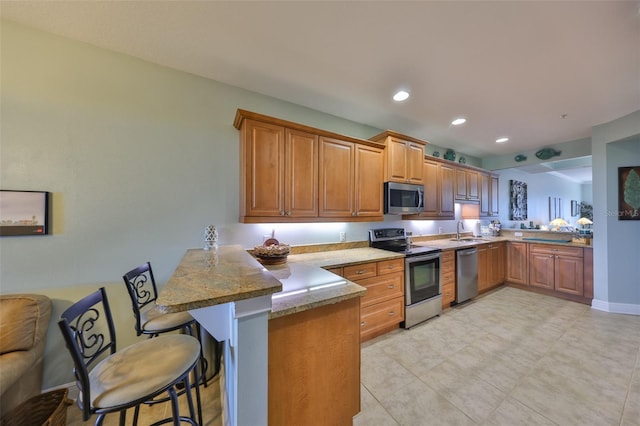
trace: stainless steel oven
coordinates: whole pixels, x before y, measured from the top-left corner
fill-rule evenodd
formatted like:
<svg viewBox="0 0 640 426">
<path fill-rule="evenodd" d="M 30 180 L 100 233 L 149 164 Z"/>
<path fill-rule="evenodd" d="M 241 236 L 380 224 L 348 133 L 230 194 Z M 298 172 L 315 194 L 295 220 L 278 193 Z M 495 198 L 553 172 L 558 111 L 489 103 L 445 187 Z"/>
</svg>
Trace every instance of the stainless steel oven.
<svg viewBox="0 0 640 426">
<path fill-rule="evenodd" d="M 412 244 L 407 241 L 406 233 L 404 228 L 384 228 L 369 231 L 370 246 L 376 248 L 405 253 L 405 320 L 401 325 L 405 328 L 409 328 L 432 317 L 439 315 L 442 311 L 441 276 L 441 250 L 436 248 Z"/>
</svg>

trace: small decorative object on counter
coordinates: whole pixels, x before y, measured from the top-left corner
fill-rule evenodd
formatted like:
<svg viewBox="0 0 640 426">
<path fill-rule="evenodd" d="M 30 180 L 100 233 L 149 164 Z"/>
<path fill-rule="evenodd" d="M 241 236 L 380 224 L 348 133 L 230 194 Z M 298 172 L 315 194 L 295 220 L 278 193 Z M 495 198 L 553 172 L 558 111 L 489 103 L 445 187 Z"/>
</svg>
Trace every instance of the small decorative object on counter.
<svg viewBox="0 0 640 426">
<path fill-rule="evenodd" d="M 215 247 L 217 247 L 218 235 L 216 227 L 213 225 L 209 225 L 205 228 L 204 235 L 204 240 L 205 244 L 204 246 L 204 250 L 209 250 Z"/>
<path fill-rule="evenodd" d="M 459 163 L 462 164 L 466 164 L 466 158 L 462 156 L 459 159 Z"/>
<path fill-rule="evenodd" d="M 489 225 L 489 229 L 491 233 L 492 236 L 500 236 L 501 224 L 499 220 L 495 220 L 490 222 L 492 223 Z"/>
<path fill-rule="evenodd" d="M 267 246 L 263 245 L 255 246 L 253 252 L 260 262 L 266 265 L 274 265 L 281 264 L 285 263 L 290 252 L 290 246 L 287 244 L 272 244 Z"/>
<path fill-rule="evenodd" d="M 515 161 L 518 162 L 526 161 L 527 159 L 528 158 L 524 155 L 520 154 L 518 156 L 517 154 L 514 158 Z"/>
<path fill-rule="evenodd" d="M 455 151 L 451 149 L 447 149 L 447 150 L 444 155 L 444 159 L 452 161 L 455 161 L 456 155 Z"/>
<path fill-rule="evenodd" d="M 434 156 L 432 157 L 439 157 L 440 155 L 439 151 L 434 151 L 432 155 Z"/>
</svg>

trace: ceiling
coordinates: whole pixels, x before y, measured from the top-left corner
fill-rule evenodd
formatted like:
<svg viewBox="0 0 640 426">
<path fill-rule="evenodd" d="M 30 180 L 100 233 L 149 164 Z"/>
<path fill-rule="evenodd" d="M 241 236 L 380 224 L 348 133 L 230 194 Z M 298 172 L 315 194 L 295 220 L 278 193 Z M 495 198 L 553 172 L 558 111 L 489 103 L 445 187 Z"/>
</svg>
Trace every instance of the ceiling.
<svg viewBox="0 0 640 426">
<path fill-rule="evenodd" d="M 640 109 L 640 1 L 411 1 L 255 2 L 183 1 L 1 1 L 0 11 L 2 18 L 284 100 L 383 129 L 391 129 L 478 157 L 516 153 L 549 145 L 589 137 L 592 126 L 605 123 Z M 395 89 L 406 88 L 413 96 L 401 104 L 390 100 Z M 450 126 L 452 118 L 466 116 L 467 123 L 458 127 Z M 502 135 L 511 138 L 506 144 L 494 143 Z"/>
</svg>

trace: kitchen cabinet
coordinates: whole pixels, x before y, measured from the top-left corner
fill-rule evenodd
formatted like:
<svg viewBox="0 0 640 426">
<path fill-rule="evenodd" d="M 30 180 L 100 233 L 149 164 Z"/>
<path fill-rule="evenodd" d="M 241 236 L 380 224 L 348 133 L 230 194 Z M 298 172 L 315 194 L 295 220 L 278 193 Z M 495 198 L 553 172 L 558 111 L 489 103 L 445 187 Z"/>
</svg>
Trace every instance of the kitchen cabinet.
<svg viewBox="0 0 640 426">
<path fill-rule="evenodd" d="M 478 171 L 460 167 L 457 167 L 455 174 L 455 199 L 459 201 L 479 201 L 480 197 L 480 180 Z"/>
<path fill-rule="evenodd" d="M 529 285 L 574 295 L 583 296 L 583 278 L 584 274 L 583 249 L 579 247 L 570 247 L 557 245 L 535 244 L 531 244 L 529 248 Z"/>
<path fill-rule="evenodd" d="M 240 132 L 240 222 L 249 223 L 284 222 L 371 221 L 383 221 L 384 144 L 354 138 L 238 109 L 234 125 Z"/>
<path fill-rule="evenodd" d="M 442 283 L 441 281 L 442 297 L 442 305 L 443 309 L 450 307 L 451 302 L 455 300 L 455 250 L 442 251 L 441 257 Z"/>
<path fill-rule="evenodd" d="M 319 148 L 319 218 L 344 218 L 364 221 L 383 220 L 383 180 L 383 150 L 377 147 L 362 145 L 334 138 L 321 137 Z"/>
<path fill-rule="evenodd" d="M 480 185 L 480 217 L 485 218 L 493 218 L 499 216 L 499 176 L 483 172 L 479 173 Z"/>
<path fill-rule="evenodd" d="M 386 146 L 385 153 L 385 157 L 384 182 L 390 181 L 402 183 L 423 184 L 423 170 L 424 148 L 427 142 L 394 132 L 388 130 L 370 138 L 371 141 L 384 142 Z"/>
<path fill-rule="evenodd" d="M 478 291 L 482 293 L 501 285 L 505 280 L 505 258 L 506 244 L 503 242 L 491 243 L 478 246 Z"/>
<path fill-rule="evenodd" d="M 366 341 L 397 328 L 404 319 L 404 258 L 387 260 L 347 266 L 343 267 L 342 276 L 347 279 L 367 288 L 367 293 L 360 298 L 361 307 L 360 336 L 362 342 Z"/>
<path fill-rule="evenodd" d="M 413 220 L 428 219 L 454 219 L 455 212 L 454 199 L 454 167 L 435 159 L 425 158 L 423 165 L 424 195 L 424 211 L 419 214 L 409 215 L 403 215 L 403 219 Z"/>
<path fill-rule="evenodd" d="M 506 244 L 507 256 L 506 281 L 517 284 L 524 285 L 528 285 L 528 243 L 524 242 L 513 242 L 511 241 Z"/>
<path fill-rule="evenodd" d="M 322 424 L 333 425 L 351 425 L 354 417 L 360 410 L 360 303 L 356 298 L 268 320 L 268 425 L 307 425 L 318 424 L 318 419 L 322 419 Z"/>
</svg>

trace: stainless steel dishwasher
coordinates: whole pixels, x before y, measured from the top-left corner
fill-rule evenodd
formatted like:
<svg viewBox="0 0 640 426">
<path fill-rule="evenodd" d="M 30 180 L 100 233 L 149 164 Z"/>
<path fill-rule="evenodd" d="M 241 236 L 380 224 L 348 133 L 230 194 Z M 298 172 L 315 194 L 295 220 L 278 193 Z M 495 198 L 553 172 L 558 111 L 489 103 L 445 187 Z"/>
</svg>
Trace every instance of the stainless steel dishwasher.
<svg viewBox="0 0 640 426">
<path fill-rule="evenodd" d="M 455 303 L 461 303 L 478 295 L 478 255 L 477 248 L 473 248 L 460 250 L 456 251 L 456 294 Z"/>
</svg>

